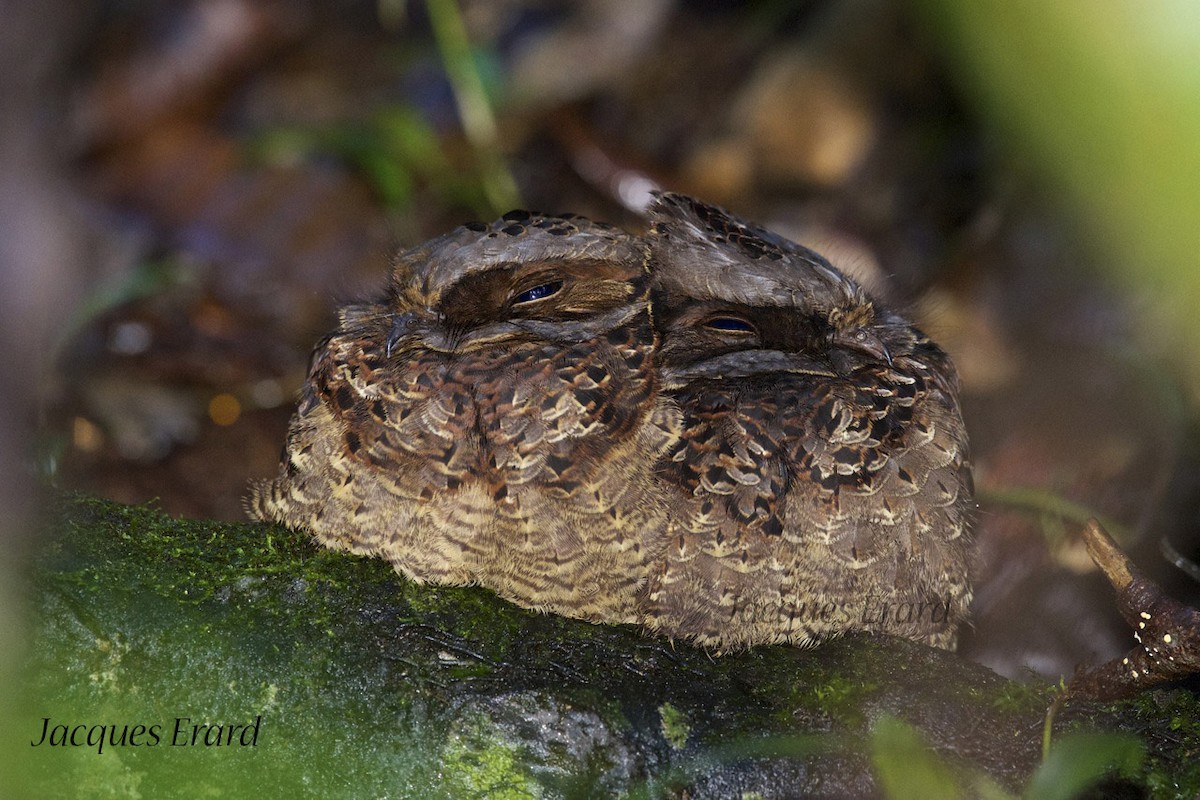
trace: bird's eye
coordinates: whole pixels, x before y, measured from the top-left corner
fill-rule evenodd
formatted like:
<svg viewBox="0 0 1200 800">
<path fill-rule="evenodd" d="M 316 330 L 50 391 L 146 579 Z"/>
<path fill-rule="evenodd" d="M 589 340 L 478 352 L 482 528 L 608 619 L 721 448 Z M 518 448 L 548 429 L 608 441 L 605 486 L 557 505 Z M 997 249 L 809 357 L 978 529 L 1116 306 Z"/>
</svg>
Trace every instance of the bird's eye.
<svg viewBox="0 0 1200 800">
<path fill-rule="evenodd" d="M 757 333 L 756 328 L 746 320 L 735 317 L 715 317 L 706 321 L 704 325 L 709 328 L 723 332 L 744 333 Z"/>
<path fill-rule="evenodd" d="M 532 302 L 544 299 L 553 295 L 560 291 L 563 285 L 562 281 L 555 281 L 538 285 L 520 293 L 511 299 L 513 305 Z"/>
</svg>

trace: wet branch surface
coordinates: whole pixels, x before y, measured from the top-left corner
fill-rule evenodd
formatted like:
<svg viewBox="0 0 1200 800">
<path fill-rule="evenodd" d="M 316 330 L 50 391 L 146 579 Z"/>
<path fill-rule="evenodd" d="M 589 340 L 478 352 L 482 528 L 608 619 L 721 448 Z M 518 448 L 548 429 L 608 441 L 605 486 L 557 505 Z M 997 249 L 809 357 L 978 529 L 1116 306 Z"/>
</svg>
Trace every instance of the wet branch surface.
<svg viewBox="0 0 1200 800">
<path fill-rule="evenodd" d="M 1084 532 L 1088 552 L 1116 591 L 1119 610 L 1134 632 L 1138 645 L 1122 657 L 1077 672 L 1069 685 L 1069 696 L 1078 698 L 1111 699 L 1129 696 L 1154 685 L 1181 679 L 1200 672 L 1200 611 L 1167 596 L 1160 586 L 1146 577 L 1121 550 L 1112 538 L 1096 520 L 1090 520 Z"/>
<path fill-rule="evenodd" d="M 260 740 L 255 748 L 107 747 L 102 756 L 85 749 L 25 748 L 34 797 L 81 787 L 135 787 L 144 797 L 191 797 L 201 790 L 237 795 L 260 782 L 302 796 L 620 796 L 716 798 L 742 795 L 876 797 L 916 756 L 964 792 L 984 781 L 1018 792 L 1039 768 L 1044 714 L 1055 687 L 1011 681 L 951 653 L 885 637 L 845 637 L 812 649 L 766 647 L 718 658 L 696 649 L 645 636 L 631 627 L 599 626 L 519 609 L 480 589 L 419 586 L 401 579 L 383 562 L 319 549 L 304 535 L 267 526 L 174 520 L 153 510 L 76 496 L 61 499 L 33 585 L 34 626 L 30 681 L 19 731 L 34 738 L 48 716 L 54 724 L 161 725 L 166 736 L 177 716 L 214 724 L 245 724 L 262 715 Z M 1112 737 L 1129 753 L 1147 756 L 1105 787 L 1176 785 L 1200 790 L 1200 725 L 1172 727 L 1173 719 L 1200 719 L 1200 707 L 1191 692 L 1150 693 L 1136 706 L 1072 702 L 1053 727 L 1054 746 L 1082 735 Z"/>
</svg>

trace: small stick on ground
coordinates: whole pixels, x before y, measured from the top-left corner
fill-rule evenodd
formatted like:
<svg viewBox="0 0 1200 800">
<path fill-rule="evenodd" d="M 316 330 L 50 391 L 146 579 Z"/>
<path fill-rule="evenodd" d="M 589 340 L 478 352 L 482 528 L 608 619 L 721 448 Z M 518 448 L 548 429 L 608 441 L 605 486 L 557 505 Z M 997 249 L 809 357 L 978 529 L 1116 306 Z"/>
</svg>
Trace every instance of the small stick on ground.
<svg viewBox="0 0 1200 800">
<path fill-rule="evenodd" d="M 1200 672 L 1200 612 L 1169 597 L 1134 565 L 1097 521 L 1092 519 L 1087 524 L 1083 535 L 1089 554 L 1116 590 L 1119 610 L 1131 626 L 1139 645 L 1124 656 L 1098 666 L 1077 671 L 1066 690 L 1069 697 L 1104 700 L 1126 697 L 1148 687 Z"/>
</svg>

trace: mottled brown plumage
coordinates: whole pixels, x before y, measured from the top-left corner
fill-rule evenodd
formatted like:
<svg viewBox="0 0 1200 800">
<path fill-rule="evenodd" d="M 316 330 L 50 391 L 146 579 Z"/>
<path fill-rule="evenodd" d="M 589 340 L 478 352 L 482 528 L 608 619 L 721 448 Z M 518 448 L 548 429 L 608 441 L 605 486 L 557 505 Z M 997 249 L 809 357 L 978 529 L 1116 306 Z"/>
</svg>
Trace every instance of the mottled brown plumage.
<svg viewBox="0 0 1200 800">
<path fill-rule="evenodd" d="M 343 309 L 339 329 L 318 346 L 291 426 L 278 478 L 254 486 L 247 504 L 252 516 L 310 530 L 327 546 L 386 557 L 409 578 L 443 584 L 480 583 L 519 605 L 602 622 L 636 621 L 635 594 L 645 581 L 648 560 L 661 560 L 664 509 L 652 477 L 653 464 L 677 436 L 678 412 L 659 397 L 648 295 L 647 249 L 644 240 L 578 217 L 546 217 L 516 211 L 490 225 L 470 224 L 400 256 L 384 299 Z"/>
<path fill-rule="evenodd" d="M 665 390 L 683 409 L 682 439 L 661 462 L 659 476 L 669 487 L 671 515 L 666 558 L 654 569 L 646 592 L 646 622 L 653 630 L 718 649 L 784 641 L 802 643 L 849 630 L 877 630 L 951 647 L 969 601 L 967 516 L 972 503 L 966 436 L 957 401 L 957 378 L 948 357 L 909 322 L 879 304 L 817 254 L 705 204 L 677 195 L 662 195 L 652 207 L 656 321 L 662 336 L 659 364 Z"/>
</svg>

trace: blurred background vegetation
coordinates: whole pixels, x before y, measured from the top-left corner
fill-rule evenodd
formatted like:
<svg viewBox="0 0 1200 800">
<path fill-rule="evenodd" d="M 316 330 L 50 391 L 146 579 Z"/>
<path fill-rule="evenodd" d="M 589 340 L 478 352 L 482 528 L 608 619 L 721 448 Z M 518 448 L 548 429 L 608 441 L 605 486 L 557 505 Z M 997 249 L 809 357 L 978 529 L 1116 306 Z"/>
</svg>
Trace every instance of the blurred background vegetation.
<svg viewBox="0 0 1200 800">
<path fill-rule="evenodd" d="M 1031 0 L 580 0 L 310 0 L 197 0 L 163 5 L 142 0 L 4 2 L 1 41 L 0 246 L 7 388 L 3 448 L 6 570 L 15 571 L 30 543 L 34 467 L 44 481 L 201 518 L 238 519 L 246 479 L 271 474 L 310 347 L 331 326 L 337 304 L 382 287 L 391 251 L 516 205 L 579 213 L 637 228 L 636 208 L 653 186 L 694 193 L 813 246 L 919 320 L 953 355 L 961 372 L 981 503 L 976 624 L 963 653 L 1009 675 L 1059 675 L 1127 649 L 1127 633 L 1077 539 L 1079 523 L 1091 513 L 1110 519 L 1137 561 L 1184 600 L 1200 598 L 1197 582 L 1173 563 L 1200 556 L 1197 426 L 1200 383 L 1200 9 L 1186 0 L 1036 3 Z"/>
<path fill-rule="evenodd" d="M 1080 219 L 1090 258 L 1119 276 L 1122 290 L 1147 296 L 1142 326 L 1146 341 L 1177 362 L 1193 403 L 1200 395 L 1200 327 L 1194 314 L 1200 299 L 1200 12 L 1200 6 L 1179 0 L 1153 4 L 1064 2 L 960 3 L 931 1 L 919 3 L 923 18 L 936 34 L 956 82 L 1011 157 L 1027 157 L 1043 188 L 1054 193 L 1059 207 Z"/>
</svg>

